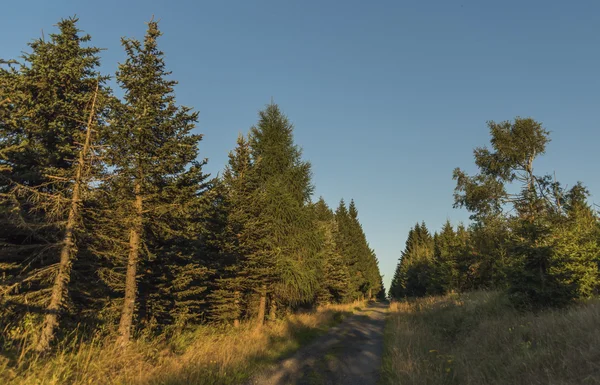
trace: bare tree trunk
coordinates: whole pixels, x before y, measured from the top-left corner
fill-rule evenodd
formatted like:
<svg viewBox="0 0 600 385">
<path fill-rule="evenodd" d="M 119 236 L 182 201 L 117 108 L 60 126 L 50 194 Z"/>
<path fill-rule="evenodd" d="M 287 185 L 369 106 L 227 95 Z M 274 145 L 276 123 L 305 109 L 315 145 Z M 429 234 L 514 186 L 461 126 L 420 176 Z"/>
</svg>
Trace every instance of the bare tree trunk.
<svg viewBox="0 0 600 385">
<path fill-rule="evenodd" d="M 263 326 L 265 317 L 266 307 L 266 285 L 263 284 L 261 287 L 260 298 L 257 321 L 257 327 L 260 328 Z"/>
<path fill-rule="evenodd" d="M 137 287 L 136 275 L 137 273 L 137 266 L 139 258 L 140 243 L 142 228 L 143 202 L 141 192 L 140 180 L 135 182 L 135 200 L 134 205 L 136 218 L 133 226 L 130 230 L 129 243 L 129 250 L 125 288 L 125 294 L 123 306 L 118 330 L 117 345 L 123 346 L 129 343 L 131 332 L 136 299 Z"/>
<path fill-rule="evenodd" d="M 270 309 L 269 316 L 269 320 L 271 321 L 275 321 L 276 317 L 277 309 L 277 305 L 274 298 L 271 298 Z"/>
<path fill-rule="evenodd" d="M 234 291 L 234 306 L 236 310 L 236 317 L 234 320 L 234 327 L 239 327 L 240 325 L 240 318 L 239 320 L 240 315 L 240 311 L 239 307 L 240 299 L 239 301 L 240 294 L 239 290 L 235 290 L 237 291 Z"/>
<path fill-rule="evenodd" d="M 83 182 L 83 173 L 86 165 L 87 155 L 91 146 L 91 133 L 96 100 L 98 91 L 99 83 L 97 83 L 87 124 L 85 142 L 83 147 L 79 153 L 68 217 L 62 244 L 58 269 L 54 282 L 50 302 L 47 308 L 40 336 L 35 350 L 40 353 L 48 350 L 52 341 L 54 338 L 60 311 L 68 290 L 67 286 L 70 280 L 73 259 L 76 257 L 76 247 L 74 239 L 74 233 L 76 225 L 80 217 L 79 209 L 81 190 Z"/>
<path fill-rule="evenodd" d="M 371 300 L 372 298 L 372 288 L 369 288 L 368 293 L 368 300 Z"/>
<path fill-rule="evenodd" d="M 528 175 L 528 180 L 527 184 L 528 194 L 533 194 L 533 198 L 537 198 L 537 194 L 535 188 L 535 177 L 533 173 L 533 161 L 535 157 L 535 152 L 528 160 L 526 166 L 526 171 Z M 533 204 L 531 196 L 528 196 L 528 204 L 529 208 L 528 219 L 532 223 L 535 217 Z"/>
<path fill-rule="evenodd" d="M 560 189 L 557 186 L 556 178 L 556 174 L 555 170 L 553 176 L 554 182 L 553 193 L 554 195 L 555 203 L 559 212 L 562 212 L 562 206 L 561 201 L 562 197 L 560 193 Z"/>
</svg>

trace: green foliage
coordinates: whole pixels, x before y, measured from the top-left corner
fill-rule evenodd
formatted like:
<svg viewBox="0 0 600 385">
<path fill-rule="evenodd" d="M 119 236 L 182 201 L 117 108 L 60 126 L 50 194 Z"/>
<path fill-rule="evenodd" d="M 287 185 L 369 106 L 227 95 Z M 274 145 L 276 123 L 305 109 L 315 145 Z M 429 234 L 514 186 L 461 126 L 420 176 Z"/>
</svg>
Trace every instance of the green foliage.
<svg viewBox="0 0 600 385">
<path fill-rule="evenodd" d="M 142 339 L 158 332 L 176 335 L 194 323 L 235 324 L 256 315 L 263 286 L 273 315 L 330 302 L 347 303 L 360 298 L 380 296 L 384 289 L 375 254 L 368 244 L 353 200 L 333 213 L 323 199 L 313 204 L 312 168 L 293 139 L 293 126 L 276 104 L 267 105 L 246 137 L 241 135 L 222 175 L 211 180 L 202 172 L 206 160 L 198 161 L 201 136 L 194 131 L 199 114 L 175 101 L 175 85 L 158 44 L 161 33 L 155 21 L 150 21 L 143 41 L 122 38 L 125 57 L 114 77 L 124 96 L 116 99 L 106 85 L 108 78 L 98 72 L 100 48 L 89 46 L 90 37 L 77 29 L 77 19 L 61 20 L 58 33 L 31 42 L 31 50 L 18 61 L 0 61 L 0 225 L 3 231 L 0 237 L 0 326 L 11 334 L 0 341 L 13 355 L 32 343 L 36 333 L 28 332 L 16 339 L 16 331 L 37 329 L 47 306 L 61 248 L 65 250 L 68 219 L 73 223 L 73 246 L 69 249 L 64 289 L 59 302 L 65 321 L 59 328 L 61 344 L 76 324 L 84 339 L 101 336 L 110 339 L 118 329 L 119 339 L 129 340 L 129 330 Z M 80 161 L 88 119 L 91 123 L 91 147 Z M 75 180 L 79 180 L 81 197 L 74 199 Z M 82 175 L 76 179 L 76 167 L 83 164 Z M 78 214 L 70 219 L 74 206 Z"/>
<path fill-rule="evenodd" d="M 141 220 L 141 257 L 139 283 L 140 317 L 149 322 L 154 319 L 163 324 L 166 320 L 180 324 L 199 319 L 204 301 L 202 294 L 206 287 L 207 268 L 203 260 L 203 245 L 198 237 L 203 231 L 204 222 L 198 220 L 204 215 L 209 197 L 205 194 L 209 186 L 202 171 L 203 162 L 197 162 L 200 135 L 192 133 L 198 114 L 187 107 L 177 105 L 174 94 L 175 81 L 169 79 L 162 53 L 156 44 L 161 34 L 156 22 L 150 21 L 143 43 L 134 39 L 122 39 L 127 58 L 119 67 L 115 78 L 125 92 L 122 104 L 114 105 L 110 136 L 108 135 L 108 164 L 112 171 L 110 180 L 104 187 L 113 200 L 112 209 L 116 214 L 109 225 L 121 228 L 121 238 L 127 240 L 130 228 Z M 140 219 L 134 207 L 137 196 L 142 198 L 143 210 Z M 121 259 L 116 265 L 123 264 L 125 255 L 121 254 Z"/>
<path fill-rule="evenodd" d="M 321 304 L 332 303 L 342 303 L 346 301 L 350 298 L 350 273 L 342 255 L 338 252 L 334 238 L 334 234 L 337 229 L 337 224 L 333 213 L 322 198 L 314 205 L 315 216 L 318 222 L 323 244 L 320 255 L 321 263 L 321 273 L 320 286 L 317 293 L 317 303 Z"/>
<path fill-rule="evenodd" d="M 5 65 L 0 70 L 0 226 L 2 230 L 0 237 L 0 306 L 8 311 L 0 316 L 4 322 L 22 323 L 21 318 L 36 321 L 49 303 L 51 286 L 57 274 L 57 264 L 62 246 L 75 182 L 79 156 L 83 146 L 88 120 L 91 116 L 94 127 L 92 143 L 97 143 L 99 139 L 97 133 L 103 130 L 109 91 L 103 86 L 107 79 L 98 72 L 100 48 L 88 46 L 91 38 L 78 29 L 76 17 L 58 22 L 58 33 L 51 33 L 48 39 L 37 39 L 29 44 L 31 51 L 23 54 L 20 61 L 2 61 Z M 102 167 L 98 160 L 100 148 L 93 146 L 86 155 L 79 179 L 80 190 L 77 208 L 88 210 L 92 184 L 99 178 Z M 84 252 L 89 235 L 89 227 L 80 214 L 72 219 L 74 238 L 67 267 L 77 255 Z M 84 314 L 90 310 L 78 308 L 77 298 L 69 298 L 60 305 L 70 311 L 80 310 Z M 76 269 L 72 285 L 83 284 Z M 67 282 L 72 276 L 70 268 L 63 277 Z M 98 87 L 94 112 L 90 109 Z"/>
<path fill-rule="evenodd" d="M 533 222 L 517 220 L 514 226 L 515 236 L 512 242 L 512 254 L 509 279 L 511 284 L 509 290 L 514 301 L 521 305 L 535 305 L 554 304 L 563 305 L 580 298 L 589 298 L 598 292 L 599 284 L 598 258 L 600 254 L 600 246 L 598 242 L 598 219 L 583 199 L 574 203 L 570 198 L 573 203 L 567 202 L 565 216 L 549 220 L 543 217 Z M 567 197 L 577 196 L 578 192 L 572 191 Z M 578 189 L 579 184 L 573 188 Z"/>
<path fill-rule="evenodd" d="M 216 187 L 221 199 L 215 202 L 214 211 L 221 217 L 219 226 L 212 228 L 208 235 L 215 238 L 214 246 L 216 251 L 214 263 L 215 274 L 209 297 L 210 306 L 209 313 L 209 318 L 216 322 L 232 323 L 248 313 L 247 301 L 252 294 L 252 289 L 258 285 L 250 274 L 248 256 L 258 250 L 264 232 L 259 218 L 260 208 L 256 199 L 258 183 L 248 141 L 240 134 L 235 150 L 229 153 L 229 161 L 221 181 Z"/>
<path fill-rule="evenodd" d="M 255 317 L 258 313 L 259 295 L 265 286 L 273 311 L 278 307 L 293 309 L 299 306 L 309 306 L 331 302 L 343 303 L 367 295 L 372 291 L 376 294 L 381 286 L 381 279 L 374 254 L 369 247 L 359 222 L 355 204 L 351 204 L 351 214 L 342 203 L 344 214 L 333 214 L 322 198 L 313 205 L 309 199 L 312 192 L 310 164 L 301 159 L 301 151 L 293 141 L 293 127 L 275 104 L 271 104 L 259 113 L 259 123 L 250 130 L 248 139 L 240 135 L 235 150 L 230 153 L 228 165 L 222 177 L 222 199 L 218 205 L 224 216 L 225 225 L 218 233 L 218 255 L 214 265 L 216 274 L 208 296 L 210 304 L 209 317 L 216 322 L 234 323 L 241 318 Z"/>
<path fill-rule="evenodd" d="M 520 306 L 537 307 L 568 304 L 578 299 L 588 298 L 597 293 L 599 288 L 599 219 L 586 202 L 589 193 L 580 182 L 567 191 L 550 175 L 539 176 L 535 174 L 533 164 L 537 156 L 544 154 L 550 133 L 539 123 L 529 118 L 516 118 L 513 122 L 489 123 L 491 149 L 483 147 L 475 149 L 474 156 L 479 172 L 472 177 L 457 168 L 453 173 L 457 183 L 455 191 L 455 207 L 466 207 L 472 214 L 473 223 L 467 229 L 460 225 L 455 232 L 448 221 L 439 234 L 434 234 L 432 251 L 429 233 L 424 224 L 418 224 L 409 232 L 406 246 L 394 275 L 388 295 L 394 299 L 442 294 L 453 291 L 462 292 L 481 289 L 506 289 L 513 303 Z"/>
<path fill-rule="evenodd" d="M 433 294 L 437 289 L 438 282 L 436 282 L 437 276 L 442 275 L 435 270 L 441 266 L 434 263 L 434 239 L 429 232 L 424 222 L 420 224 L 418 222 L 410 231 L 401 258 L 394 275 L 389 291 L 389 296 L 394 299 L 399 299 L 409 297 L 419 297 L 429 294 Z"/>
<path fill-rule="evenodd" d="M 567 192 L 550 176 L 539 176 L 534 173 L 533 162 L 538 155 L 544 154 L 550 133 L 532 119 L 515 118 L 514 122 L 489 123 L 492 151 L 485 148 L 477 148 L 474 153 L 479 173 L 471 178 L 457 168 L 453 174 L 458 183 L 455 192 L 455 207 L 465 207 L 472 212 L 474 246 L 479 258 L 481 285 L 500 287 L 502 280 L 506 279 L 511 297 L 517 304 L 529 306 L 562 305 L 575 299 L 589 297 L 598 287 L 598 219 L 585 202 L 588 193 L 580 183 Z M 518 192 L 510 193 L 516 188 Z"/>
<path fill-rule="evenodd" d="M 373 297 L 378 293 L 381 288 L 381 277 L 379 272 L 377 259 L 373 251 L 370 247 L 358 218 L 358 211 L 353 200 L 347 208 L 343 198 L 335 212 L 335 219 L 337 227 L 334 233 L 334 239 L 338 253 L 343 256 L 350 275 L 349 294 L 351 299 L 365 298 L 369 296 Z"/>
<path fill-rule="evenodd" d="M 314 225 L 314 217 L 309 205 L 309 197 L 312 192 L 310 163 L 301 160 L 301 151 L 293 142 L 293 126 L 281 112 L 277 105 L 271 104 L 264 110 L 259 112 L 259 120 L 256 126 L 251 128 L 249 142 L 257 180 L 257 188 L 254 194 L 255 203 L 261 208 L 257 220 L 262 224 L 264 231 L 260 244 L 248 257 L 248 271 L 253 280 L 261 285 L 266 285 L 273 301 L 291 305 L 312 300 L 318 285 L 318 253 L 320 248 L 318 233 Z"/>
</svg>

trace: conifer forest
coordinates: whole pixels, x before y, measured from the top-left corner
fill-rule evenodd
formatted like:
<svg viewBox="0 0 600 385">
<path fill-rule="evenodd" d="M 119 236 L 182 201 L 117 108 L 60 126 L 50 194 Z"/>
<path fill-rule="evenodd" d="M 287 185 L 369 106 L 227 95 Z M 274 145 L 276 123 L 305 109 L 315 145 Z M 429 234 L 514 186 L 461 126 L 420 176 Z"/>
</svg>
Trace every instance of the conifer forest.
<svg viewBox="0 0 600 385">
<path fill-rule="evenodd" d="M 542 123 L 526 116 L 487 122 L 488 142 L 473 150 L 475 174 L 464 171 L 470 164 L 454 164 L 454 207 L 470 212 L 469 223 L 447 221 L 441 229 L 431 229 L 417 217 L 398 256 L 396 271 L 380 271 L 378 259 L 366 236 L 352 191 L 333 208 L 316 195 L 311 164 L 294 138 L 294 126 L 280 105 L 269 102 L 232 145 L 225 168 L 215 176 L 207 174 L 197 108 L 180 105 L 176 98 L 177 73 L 170 73 L 169 58 L 161 50 L 161 29 L 152 18 L 142 40 L 124 37 L 120 43 L 125 57 L 114 74 L 102 72 L 102 51 L 74 16 L 60 20 L 52 32 L 31 41 L 21 57 L 0 59 L 0 382 L 8 384 L 291 384 L 316 383 L 455 384 L 580 384 L 600 382 L 600 332 L 600 220 L 584 181 L 568 187 L 551 174 L 538 174 L 535 161 L 545 154 L 552 135 Z M 335 351 L 319 338 L 335 331 L 334 325 L 344 331 L 373 344 L 373 365 L 345 344 Z M 304 347 L 314 352 L 314 359 L 293 374 L 280 375 L 276 366 Z M 332 362 L 350 362 L 341 375 Z M 384 288 L 383 276 L 392 277 L 390 288 Z"/>
</svg>

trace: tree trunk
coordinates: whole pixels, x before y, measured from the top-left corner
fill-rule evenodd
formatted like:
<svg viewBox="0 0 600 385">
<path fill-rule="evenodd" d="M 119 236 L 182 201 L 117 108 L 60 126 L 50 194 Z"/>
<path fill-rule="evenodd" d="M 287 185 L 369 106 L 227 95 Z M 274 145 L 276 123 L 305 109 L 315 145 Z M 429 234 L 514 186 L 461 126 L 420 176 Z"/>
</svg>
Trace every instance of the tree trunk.
<svg viewBox="0 0 600 385">
<path fill-rule="evenodd" d="M 368 300 L 371 300 L 372 298 L 372 288 L 369 288 L 368 293 Z"/>
<path fill-rule="evenodd" d="M 143 202 L 141 192 L 140 180 L 135 183 L 135 200 L 134 205 L 136 218 L 133 226 L 130 230 L 129 243 L 129 250 L 125 288 L 125 295 L 118 332 L 117 345 L 123 346 L 129 343 L 135 306 L 137 287 L 136 278 L 142 228 Z"/>
<path fill-rule="evenodd" d="M 81 191 L 83 180 L 83 172 L 86 165 L 86 158 L 91 146 L 91 137 L 92 125 L 99 83 L 97 83 L 87 124 L 85 142 L 83 147 L 79 152 L 77 168 L 76 169 L 72 195 L 66 227 L 61 249 L 58 270 L 52 289 L 51 299 L 46 311 L 41 333 L 35 350 L 41 353 L 48 350 L 52 341 L 54 338 L 60 311 L 68 290 L 67 286 L 70 280 L 73 259 L 76 257 L 76 247 L 74 239 L 74 234 L 75 228 L 80 216 L 79 208 Z"/>
<path fill-rule="evenodd" d="M 240 294 L 239 290 L 235 290 L 237 291 L 234 291 L 234 306 L 236 310 L 236 317 L 234 320 L 234 324 L 233 322 L 234 327 L 239 327 L 240 325 L 240 305 L 239 307 L 240 299 L 239 301 Z"/>
<path fill-rule="evenodd" d="M 257 325 L 258 328 L 261 328 L 264 322 L 265 315 L 266 309 L 266 285 L 262 285 L 261 287 L 260 298 L 259 306 L 258 310 Z"/>
<path fill-rule="evenodd" d="M 275 321 L 276 320 L 277 306 L 277 305 L 274 299 L 272 297 L 271 300 L 269 316 L 269 320 L 271 321 Z"/>
<path fill-rule="evenodd" d="M 535 152 L 528 160 L 526 167 L 526 171 L 528 175 L 528 179 L 527 186 L 529 194 L 533 194 L 534 201 L 537 197 L 535 186 L 535 177 L 533 173 L 533 161 L 535 157 Z M 531 196 L 528 196 L 528 204 L 529 208 L 528 219 L 530 223 L 533 223 L 537 213 L 534 212 L 534 208 L 532 198 Z"/>
</svg>

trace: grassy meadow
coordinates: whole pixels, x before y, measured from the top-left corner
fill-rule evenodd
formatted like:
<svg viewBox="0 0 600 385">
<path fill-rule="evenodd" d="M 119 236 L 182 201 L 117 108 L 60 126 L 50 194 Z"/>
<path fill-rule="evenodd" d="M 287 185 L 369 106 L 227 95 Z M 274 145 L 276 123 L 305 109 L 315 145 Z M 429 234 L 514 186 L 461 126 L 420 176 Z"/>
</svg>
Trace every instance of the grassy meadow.
<svg viewBox="0 0 600 385">
<path fill-rule="evenodd" d="M 382 384 L 423 385 L 453 384 L 470 385 L 492 384 L 496 385 L 539 384 L 600 384 L 600 300 L 586 301 L 566 309 L 545 310 L 537 313 L 519 311 L 513 308 L 503 294 L 492 292 L 476 292 L 467 294 L 425 298 L 409 302 L 395 302 L 391 304 L 391 311 L 386 328 L 386 345 L 383 359 Z"/>
</svg>

